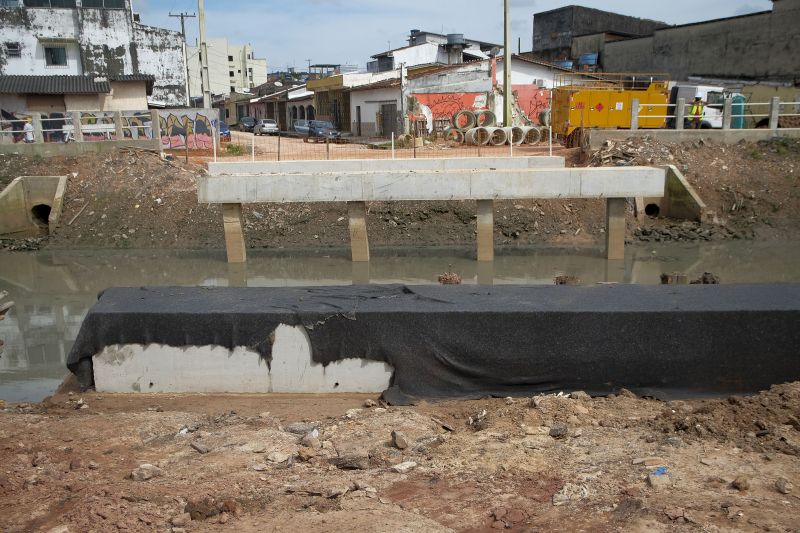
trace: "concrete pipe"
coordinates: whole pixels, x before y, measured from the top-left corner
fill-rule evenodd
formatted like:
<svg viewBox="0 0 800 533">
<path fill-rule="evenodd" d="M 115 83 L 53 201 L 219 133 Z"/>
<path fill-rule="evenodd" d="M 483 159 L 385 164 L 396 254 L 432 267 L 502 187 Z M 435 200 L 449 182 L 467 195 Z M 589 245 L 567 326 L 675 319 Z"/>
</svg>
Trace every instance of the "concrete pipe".
<svg viewBox="0 0 800 533">
<path fill-rule="evenodd" d="M 541 141 L 542 136 L 540 128 L 535 127 L 525 127 L 524 130 L 524 144 L 536 144 Z"/>
<path fill-rule="evenodd" d="M 452 128 L 448 128 L 443 131 L 444 140 L 448 141 L 452 141 L 458 143 L 463 143 L 465 139 L 464 133 L 458 129 Z"/>
<path fill-rule="evenodd" d="M 465 135 L 465 143 L 472 145 L 484 145 L 488 144 L 490 136 L 490 132 L 487 128 L 483 127 L 479 127 L 468 130 Z"/>
<path fill-rule="evenodd" d="M 507 140 L 515 145 L 519 145 L 522 144 L 525 138 L 525 134 L 522 128 L 517 126 L 507 127 L 503 128 L 503 130 L 506 134 Z"/>
<path fill-rule="evenodd" d="M 489 144 L 496 146 L 500 146 L 506 144 L 508 137 L 506 133 L 503 128 L 489 128 L 490 135 Z"/>
<path fill-rule="evenodd" d="M 490 127 L 496 125 L 496 115 L 491 111 L 487 109 L 476 112 L 476 125 L 479 127 Z"/>
<path fill-rule="evenodd" d="M 476 125 L 476 114 L 469 110 L 460 110 L 453 115 L 452 120 L 453 127 L 456 129 L 462 130 L 462 132 L 475 127 Z M 466 122 L 462 123 L 462 119 L 466 119 Z"/>
</svg>

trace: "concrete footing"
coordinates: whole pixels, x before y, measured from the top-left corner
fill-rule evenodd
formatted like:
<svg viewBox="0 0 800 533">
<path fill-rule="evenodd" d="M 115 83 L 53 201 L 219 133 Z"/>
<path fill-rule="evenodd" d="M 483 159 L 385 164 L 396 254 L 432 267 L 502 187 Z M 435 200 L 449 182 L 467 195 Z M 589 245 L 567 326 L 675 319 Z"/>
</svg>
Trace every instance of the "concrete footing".
<svg viewBox="0 0 800 533">
<path fill-rule="evenodd" d="M 6 235 L 18 237 L 41 234 L 43 232 L 52 233 L 56 228 L 60 220 L 67 180 L 67 176 L 25 176 L 14 179 L 0 194 L 0 235 Z"/>
</svg>

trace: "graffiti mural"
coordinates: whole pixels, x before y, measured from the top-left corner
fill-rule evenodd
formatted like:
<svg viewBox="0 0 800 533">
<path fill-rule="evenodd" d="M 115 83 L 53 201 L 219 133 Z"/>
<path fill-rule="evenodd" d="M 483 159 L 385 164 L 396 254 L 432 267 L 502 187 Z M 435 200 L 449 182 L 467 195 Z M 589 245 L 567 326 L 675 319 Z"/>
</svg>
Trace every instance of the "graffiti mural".
<svg viewBox="0 0 800 533">
<path fill-rule="evenodd" d="M 197 110 L 188 109 L 184 110 L 167 110 L 159 112 L 162 146 L 166 149 L 175 149 L 184 148 L 188 145 L 188 149 L 209 150 L 213 149 L 213 133 L 218 127 L 218 110 L 201 109 Z"/>
<path fill-rule="evenodd" d="M 452 116 L 457 112 L 464 109 L 473 110 L 487 109 L 487 93 L 427 93 L 425 94 L 413 94 L 420 117 L 416 120 L 424 120 L 427 124 L 427 131 L 440 131 L 449 126 Z M 414 121 L 414 117 L 409 117 Z"/>
<path fill-rule="evenodd" d="M 517 105 L 531 123 L 536 125 L 540 124 L 540 114 L 549 108 L 550 91 L 544 88 L 540 88 L 535 85 L 512 85 L 512 89 L 516 100 Z"/>
</svg>

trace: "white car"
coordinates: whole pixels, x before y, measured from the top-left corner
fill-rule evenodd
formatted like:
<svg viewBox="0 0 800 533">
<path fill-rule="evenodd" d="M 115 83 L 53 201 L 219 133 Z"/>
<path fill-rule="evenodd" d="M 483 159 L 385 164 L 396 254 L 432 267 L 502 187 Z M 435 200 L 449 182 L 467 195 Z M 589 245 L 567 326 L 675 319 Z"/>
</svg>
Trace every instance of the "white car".
<svg viewBox="0 0 800 533">
<path fill-rule="evenodd" d="M 279 132 L 279 128 L 276 121 L 273 119 L 259 119 L 253 129 L 254 135 L 277 135 Z"/>
</svg>

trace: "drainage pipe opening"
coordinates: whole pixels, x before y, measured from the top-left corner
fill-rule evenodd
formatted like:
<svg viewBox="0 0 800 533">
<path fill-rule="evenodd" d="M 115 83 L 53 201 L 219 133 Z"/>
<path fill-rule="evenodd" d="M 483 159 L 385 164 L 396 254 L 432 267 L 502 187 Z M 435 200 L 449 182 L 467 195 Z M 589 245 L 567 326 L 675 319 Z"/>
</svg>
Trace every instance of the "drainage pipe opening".
<svg viewBox="0 0 800 533">
<path fill-rule="evenodd" d="M 47 226 L 49 223 L 49 218 L 51 210 L 51 206 L 44 204 L 37 204 L 32 207 L 31 212 L 33 222 L 39 225 Z"/>
<path fill-rule="evenodd" d="M 654 203 L 650 203 L 645 206 L 645 211 L 644 209 L 645 215 L 646 215 L 650 217 L 658 217 L 659 213 L 660 213 L 660 209 L 658 205 Z"/>
</svg>

